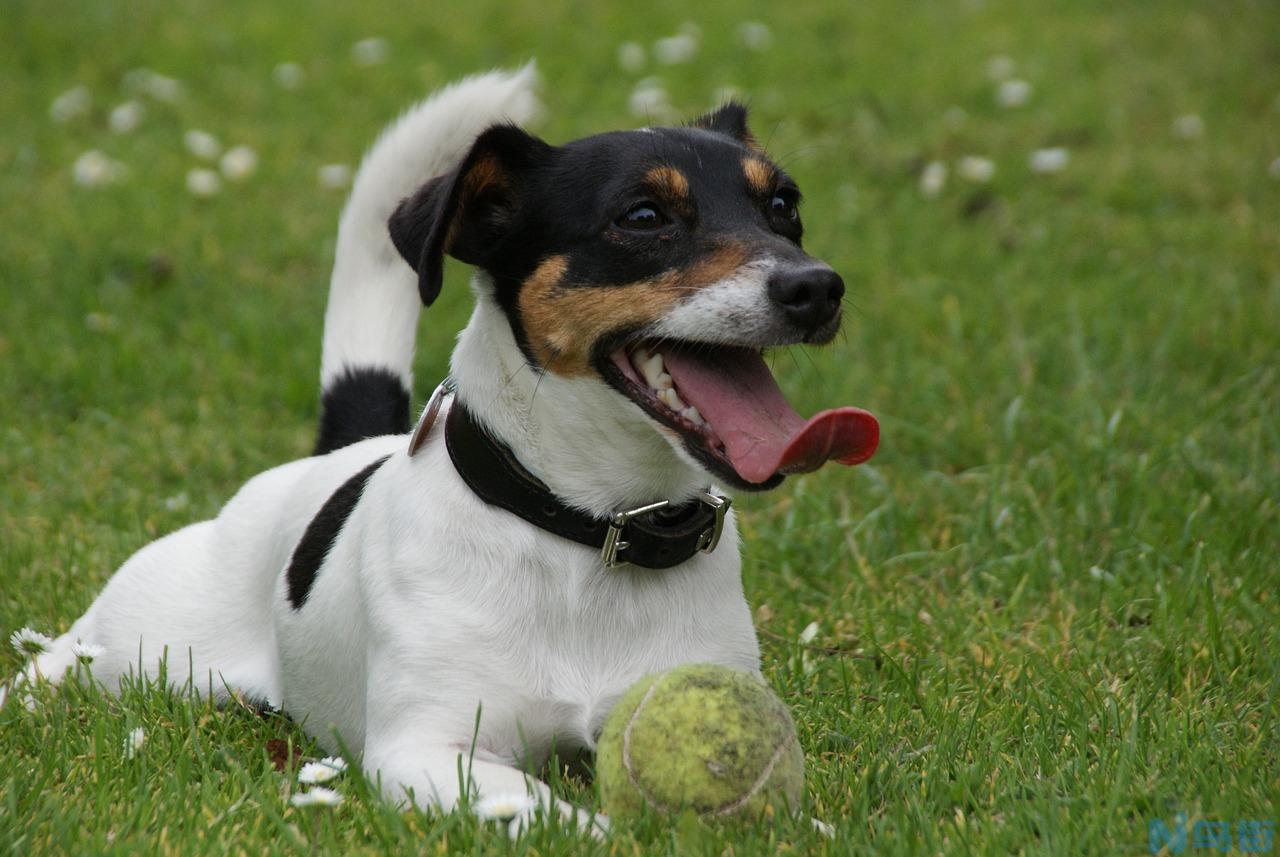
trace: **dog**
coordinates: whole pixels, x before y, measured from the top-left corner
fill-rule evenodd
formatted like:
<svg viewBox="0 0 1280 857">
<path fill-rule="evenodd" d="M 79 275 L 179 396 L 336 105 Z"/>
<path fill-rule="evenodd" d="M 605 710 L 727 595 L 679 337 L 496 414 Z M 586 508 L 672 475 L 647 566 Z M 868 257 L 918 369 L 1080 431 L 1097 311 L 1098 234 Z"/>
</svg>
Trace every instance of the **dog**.
<svg viewBox="0 0 1280 857">
<path fill-rule="evenodd" d="M 751 135 L 744 107 L 730 102 L 686 126 L 608 132 L 554 147 L 522 129 L 538 108 L 533 65 L 467 78 L 413 107 L 383 133 L 363 161 L 341 219 L 323 336 L 320 429 L 315 455 L 268 470 L 247 482 L 213 520 L 190 525 L 141 549 L 120 568 L 91 607 L 14 681 L 61 680 L 75 664 L 77 642 L 101 648 L 92 677 L 114 691 L 131 672 L 156 676 L 167 655 L 167 681 L 224 699 L 251 698 L 287 713 L 328 752 L 346 748 L 392 800 L 452 809 L 463 799 L 519 792 L 598 831 L 608 822 L 559 801 L 531 773 L 552 753 L 591 752 L 612 704 L 639 678 L 680 664 L 705 661 L 759 674 L 758 643 L 740 577 L 739 538 L 729 500 L 717 486 L 761 491 L 834 458 L 849 465 L 869 458 L 879 439 L 873 416 L 843 407 L 804 420 L 786 404 L 761 355 L 766 347 L 831 341 L 841 323 L 844 283 L 834 270 L 801 250 L 800 190 Z M 438 297 L 446 255 L 474 266 L 475 308 L 452 353 L 450 375 L 410 436 L 411 363 L 419 311 Z"/>
</svg>

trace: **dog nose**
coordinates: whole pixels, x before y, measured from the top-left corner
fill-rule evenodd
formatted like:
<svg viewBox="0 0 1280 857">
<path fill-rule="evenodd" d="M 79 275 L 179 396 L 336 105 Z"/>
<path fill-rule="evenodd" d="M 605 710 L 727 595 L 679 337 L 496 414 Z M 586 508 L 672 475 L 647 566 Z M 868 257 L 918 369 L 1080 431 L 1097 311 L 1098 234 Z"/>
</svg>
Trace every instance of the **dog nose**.
<svg viewBox="0 0 1280 857">
<path fill-rule="evenodd" d="M 787 268 L 775 271 L 768 280 L 768 292 L 771 300 L 781 308 L 789 321 L 806 330 L 812 330 L 830 321 L 838 313 L 845 288 L 843 280 L 835 271 L 824 265 L 816 265 L 807 267 Z"/>
</svg>

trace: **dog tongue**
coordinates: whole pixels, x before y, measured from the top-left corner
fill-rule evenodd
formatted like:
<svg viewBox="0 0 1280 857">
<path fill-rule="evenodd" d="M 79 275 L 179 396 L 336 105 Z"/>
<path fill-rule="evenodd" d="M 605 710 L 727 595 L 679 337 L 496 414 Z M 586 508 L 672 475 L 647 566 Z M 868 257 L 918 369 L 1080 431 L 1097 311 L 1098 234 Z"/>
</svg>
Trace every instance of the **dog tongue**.
<svg viewBox="0 0 1280 857">
<path fill-rule="evenodd" d="M 823 411 L 806 421 L 786 401 L 762 356 L 750 350 L 719 350 L 706 354 L 663 352 L 662 357 L 682 399 L 693 405 L 725 444 L 726 455 L 738 474 L 747 482 L 759 485 L 778 473 L 791 474 L 815 470 L 832 458 L 847 466 L 861 463 L 870 458 L 877 448 L 879 429 L 874 415 L 850 406 Z"/>
</svg>

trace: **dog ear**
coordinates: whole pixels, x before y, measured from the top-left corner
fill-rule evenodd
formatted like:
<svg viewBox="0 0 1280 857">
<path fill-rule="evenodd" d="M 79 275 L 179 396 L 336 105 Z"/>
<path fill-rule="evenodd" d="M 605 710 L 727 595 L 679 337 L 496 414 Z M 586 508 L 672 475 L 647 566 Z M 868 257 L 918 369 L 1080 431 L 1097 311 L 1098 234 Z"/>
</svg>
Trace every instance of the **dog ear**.
<svg viewBox="0 0 1280 857">
<path fill-rule="evenodd" d="M 530 169 L 542 161 L 552 147 L 513 125 L 496 125 L 481 133 L 460 163 L 453 170 L 426 183 L 414 195 L 402 201 L 388 221 L 390 235 L 397 250 L 419 275 L 419 293 L 424 304 L 430 306 L 442 290 L 444 255 L 483 267 L 519 211 L 524 181 Z"/>
<path fill-rule="evenodd" d="M 734 139 L 752 149 L 760 149 L 759 145 L 747 124 L 747 108 L 739 102 L 732 100 L 691 122 L 690 126 L 726 135 Z"/>
</svg>

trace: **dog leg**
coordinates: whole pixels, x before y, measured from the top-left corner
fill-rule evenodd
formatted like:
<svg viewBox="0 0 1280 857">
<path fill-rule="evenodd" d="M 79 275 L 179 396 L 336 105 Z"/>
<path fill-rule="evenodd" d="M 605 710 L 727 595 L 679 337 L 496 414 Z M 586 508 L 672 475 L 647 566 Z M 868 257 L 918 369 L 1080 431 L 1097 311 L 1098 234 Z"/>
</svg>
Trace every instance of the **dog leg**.
<svg viewBox="0 0 1280 857">
<path fill-rule="evenodd" d="M 416 737 L 392 741 L 370 741 L 364 756 L 364 771 L 370 779 L 379 782 L 384 797 L 401 804 L 416 802 L 419 807 L 433 806 L 446 813 L 456 809 L 464 794 L 468 794 L 472 807 L 487 797 L 506 795 L 530 795 L 536 803 L 530 811 L 517 816 L 512 822 L 513 834 L 528 825 L 534 815 L 554 811 L 579 830 L 598 837 L 608 830 L 607 817 L 583 810 L 553 796 L 545 783 L 517 768 L 491 758 L 460 743 L 437 742 Z"/>
</svg>

